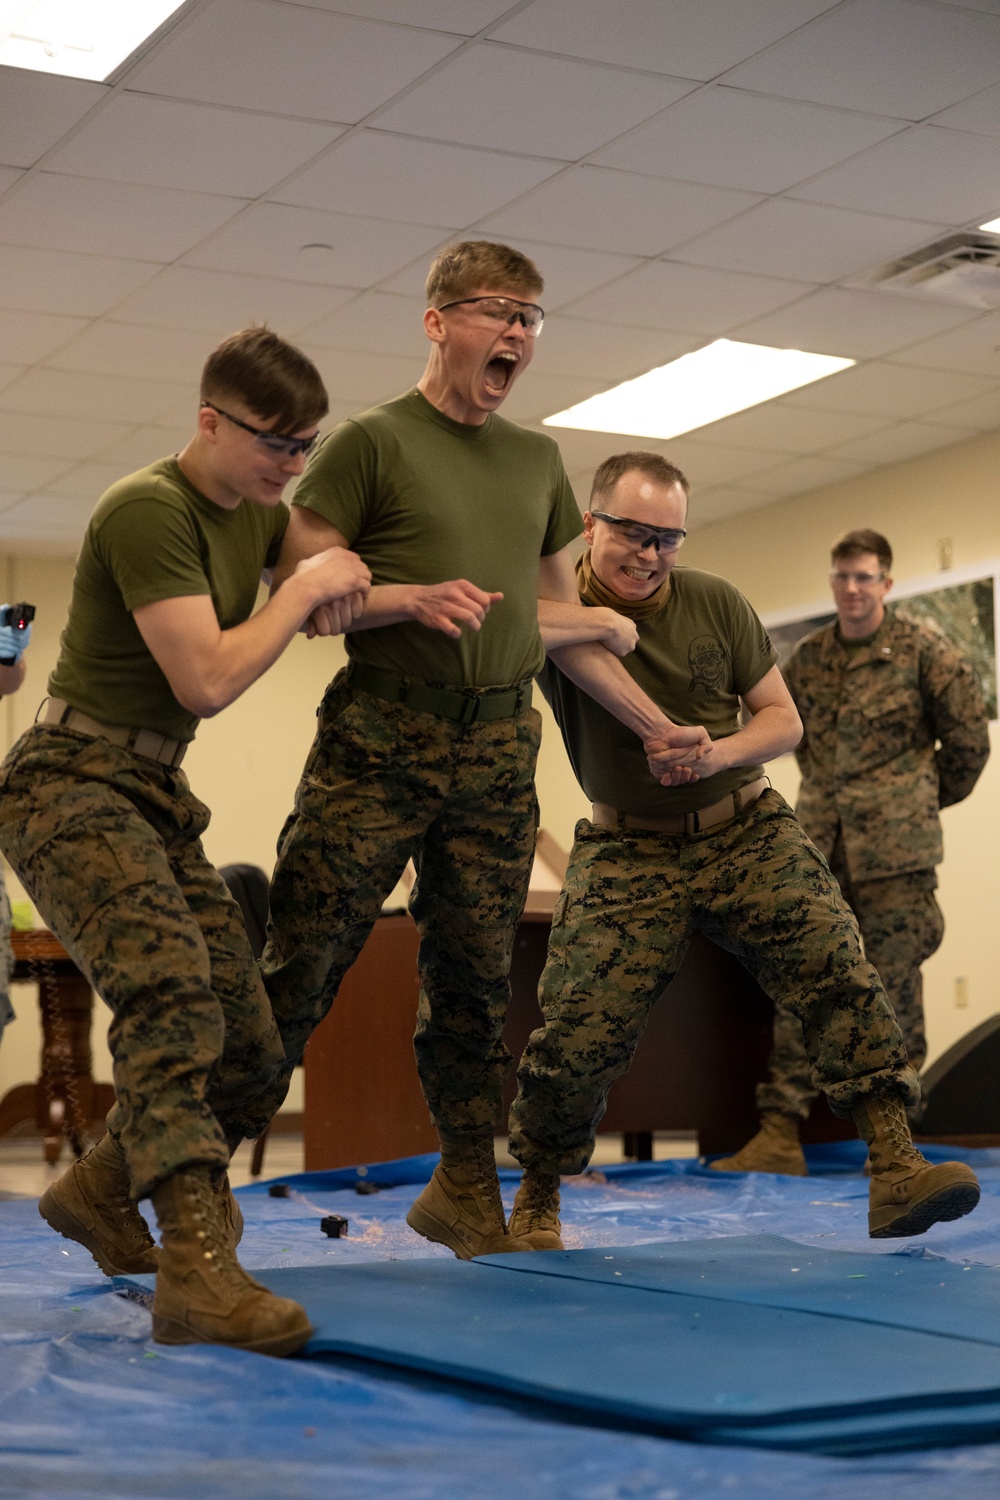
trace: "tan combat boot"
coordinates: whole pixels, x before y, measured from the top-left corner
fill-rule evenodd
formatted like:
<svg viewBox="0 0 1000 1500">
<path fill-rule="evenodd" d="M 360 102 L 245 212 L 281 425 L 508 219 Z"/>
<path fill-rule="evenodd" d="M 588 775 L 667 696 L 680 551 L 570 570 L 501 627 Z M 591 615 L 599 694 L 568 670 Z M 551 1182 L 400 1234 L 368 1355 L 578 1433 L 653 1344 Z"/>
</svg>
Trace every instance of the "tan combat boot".
<svg viewBox="0 0 1000 1500">
<path fill-rule="evenodd" d="M 507 1231 L 495 1162 L 492 1132 L 479 1132 L 461 1136 L 441 1135 L 441 1160 L 428 1184 L 414 1202 L 407 1216 L 408 1225 L 425 1238 L 449 1247 L 459 1259 L 471 1259 L 476 1256 L 525 1250 L 529 1247 L 512 1238 Z"/>
<path fill-rule="evenodd" d="M 88 1154 L 76 1162 L 43 1194 L 39 1202 L 39 1213 L 57 1233 L 84 1246 L 92 1254 L 101 1271 L 108 1275 L 133 1275 L 157 1271 L 158 1252 L 146 1222 L 131 1196 L 126 1160 L 120 1144 L 107 1132 Z"/>
<path fill-rule="evenodd" d="M 759 1131 L 736 1154 L 713 1161 L 710 1165 L 712 1170 L 727 1172 L 762 1172 L 798 1176 L 809 1175 L 799 1136 L 799 1121 L 797 1117 L 774 1111 L 765 1111 L 761 1114 Z"/>
<path fill-rule="evenodd" d="M 75 1163 L 40 1197 L 39 1213 L 59 1234 L 86 1247 L 106 1276 L 156 1273 L 159 1253 L 146 1222 L 131 1194 L 126 1160 L 120 1144 L 107 1132 L 90 1152 Z M 240 1242 L 244 1228 L 243 1215 L 231 1189 L 227 1173 L 215 1185 L 234 1246 Z"/>
<path fill-rule="evenodd" d="M 154 1188 L 152 1198 L 163 1240 L 152 1307 L 154 1340 L 166 1344 L 215 1343 L 276 1356 L 290 1355 L 302 1347 L 313 1332 L 304 1309 L 295 1302 L 274 1295 L 248 1275 L 237 1261 L 213 1167 L 200 1163 L 177 1171 Z"/>
<path fill-rule="evenodd" d="M 868 1147 L 871 1170 L 869 1194 L 869 1234 L 871 1238 L 894 1237 L 922 1234 L 935 1222 L 954 1220 L 970 1212 L 979 1203 L 980 1191 L 976 1176 L 967 1165 L 954 1161 L 932 1166 L 913 1145 L 904 1103 L 896 1094 L 865 1098 L 852 1109 L 852 1117 Z"/>
<path fill-rule="evenodd" d="M 534 1250 L 560 1250 L 565 1248 L 561 1239 L 561 1224 L 559 1218 L 560 1192 L 560 1179 L 558 1174 L 544 1172 L 534 1168 L 526 1168 L 516 1194 L 508 1229 L 509 1234 Z"/>
</svg>

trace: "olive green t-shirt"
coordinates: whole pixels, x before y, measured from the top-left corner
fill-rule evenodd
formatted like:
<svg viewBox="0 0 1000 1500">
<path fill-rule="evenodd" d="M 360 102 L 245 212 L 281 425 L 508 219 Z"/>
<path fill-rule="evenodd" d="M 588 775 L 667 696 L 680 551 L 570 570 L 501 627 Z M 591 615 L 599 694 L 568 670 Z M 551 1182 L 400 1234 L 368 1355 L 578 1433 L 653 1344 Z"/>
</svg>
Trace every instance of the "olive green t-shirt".
<svg viewBox="0 0 1000 1500">
<path fill-rule="evenodd" d="M 342 423 L 324 440 L 297 489 L 294 502 L 316 512 L 342 533 L 371 570 L 374 584 L 433 584 L 462 578 L 489 592 L 501 591 L 505 598 L 491 608 L 479 632 L 464 630 L 459 640 L 412 621 L 348 634 L 346 644 L 350 658 L 426 682 L 464 687 L 504 686 L 532 677 L 542 665 L 543 655 L 537 624 L 538 558 L 558 552 L 582 531 L 581 517 L 554 441 L 491 414 L 480 427 L 453 421 L 415 390 Z"/>
<path fill-rule="evenodd" d="M 222 630 L 244 622 L 254 610 L 261 571 L 275 564 L 289 513 L 284 503 L 272 509 L 246 500 L 230 511 L 204 497 L 185 477 L 175 457 L 162 459 L 114 484 L 101 498 L 89 523 L 78 559 L 68 620 L 61 638 L 60 656 L 49 681 L 49 692 L 101 722 L 149 729 L 178 740 L 192 740 L 199 720 L 178 702 L 133 619 L 133 609 L 170 597 L 210 595 Z"/>
<path fill-rule="evenodd" d="M 729 736 L 739 729 L 739 698 L 754 687 L 778 659 L 764 627 L 745 598 L 729 582 L 709 573 L 678 565 L 670 575 L 671 586 L 665 607 L 652 617 L 636 621 L 639 639 L 636 649 L 622 663 L 641 688 L 676 724 L 703 725 L 713 740 Z M 640 738 L 547 662 L 539 681 L 558 721 L 575 774 L 591 802 L 602 802 L 637 817 L 665 817 L 706 807 L 763 774 L 763 766 L 743 766 L 718 773 L 707 780 L 671 788 L 660 786 L 651 775 Z"/>
</svg>

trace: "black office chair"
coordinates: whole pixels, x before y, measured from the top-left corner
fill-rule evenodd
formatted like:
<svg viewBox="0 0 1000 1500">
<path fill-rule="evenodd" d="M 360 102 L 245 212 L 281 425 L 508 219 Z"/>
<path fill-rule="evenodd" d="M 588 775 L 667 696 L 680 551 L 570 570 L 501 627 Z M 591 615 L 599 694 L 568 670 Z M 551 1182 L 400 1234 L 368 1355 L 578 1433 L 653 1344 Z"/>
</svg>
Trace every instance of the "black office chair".
<svg viewBox="0 0 1000 1500">
<path fill-rule="evenodd" d="M 241 909 L 251 949 L 255 960 L 260 958 L 265 944 L 269 902 L 269 884 L 267 876 L 261 868 L 251 864 L 232 864 L 220 868 L 219 872 Z M 250 1170 L 251 1176 L 256 1177 L 261 1173 L 269 1130 L 269 1126 L 254 1142 Z"/>
</svg>

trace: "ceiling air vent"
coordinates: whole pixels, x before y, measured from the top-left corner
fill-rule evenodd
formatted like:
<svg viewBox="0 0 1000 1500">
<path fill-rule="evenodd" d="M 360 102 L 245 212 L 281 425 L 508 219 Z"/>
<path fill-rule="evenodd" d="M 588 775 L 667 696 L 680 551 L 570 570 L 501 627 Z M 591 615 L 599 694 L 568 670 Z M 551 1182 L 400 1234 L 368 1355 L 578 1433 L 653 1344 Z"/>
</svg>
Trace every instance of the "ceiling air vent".
<svg viewBox="0 0 1000 1500">
<path fill-rule="evenodd" d="M 878 289 L 931 300 L 983 308 L 1000 308 L 1000 237 L 966 232 L 954 235 L 880 268 L 875 274 L 865 278 L 865 283 Z"/>
</svg>

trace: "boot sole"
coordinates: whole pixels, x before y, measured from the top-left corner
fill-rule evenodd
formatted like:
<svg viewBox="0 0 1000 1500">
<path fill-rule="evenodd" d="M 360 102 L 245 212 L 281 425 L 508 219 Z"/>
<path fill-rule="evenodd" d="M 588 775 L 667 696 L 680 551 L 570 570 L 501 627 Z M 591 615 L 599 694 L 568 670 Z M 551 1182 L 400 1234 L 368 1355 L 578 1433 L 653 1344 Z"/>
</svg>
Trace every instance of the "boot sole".
<svg viewBox="0 0 1000 1500">
<path fill-rule="evenodd" d="M 980 1191 L 978 1184 L 958 1183 L 931 1194 L 923 1200 L 899 1210 L 889 1207 L 875 1211 L 869 1215 L 869 1238 L 883 1238 L 913 1236 L 926 1232 L 934 1223 L 953 1221 L 971 1212 L 979 1203 Z"/>
<path fill-rule="evenodd" d="M 152 1337 L 155 1342 L 166 1345 L 202 1344 L 236 1348 L 246 1351 L 278 1357 L 286 1357 L 298 1352 L 314 1334 L 315 1330 L 310 1324 L 304 1329 L 241 1342 L 201 1337 L 187 1325 L 161 1315 L 153 1315 Z"/>
<path fill-rule="evenodd" d="M 155 1266 L 139 1272 L 121 1267 L 111 1262 L 100 1243 L 71 1211 L 63 1205 L 55 1194 L 54 1188 L 50 1187 L 39 1200 L 38 1209 L 43 1220 L 61 1236 L 87 1249 L 102 1272 L 109 1277 L 134 1274 L 149 1274 L 155 1271 Z"/>
<path fill-rule="evenodd" d="M 406 1223 L 417 1233 L 431 1242 L 441 1244 L 452 1251 L 456 1257 L 465 1260 L 471 1260 L 476 1255 L 447 1226 L 415 1202 L 406 1216 Z"/>
<path fill-rule="evenodd" d="M 511 1237 L 517 1239 L 521 1244 L 529 1247 L 534 1251 L 564 1250 L 565 1246 L 558 1234 L 553 1231 L 543 1230 L 521 1232 L 510 1230 Z"/>
</svg>

